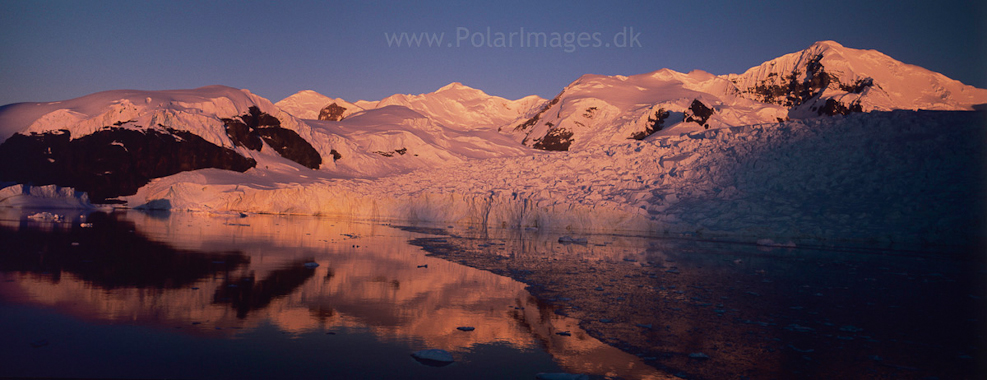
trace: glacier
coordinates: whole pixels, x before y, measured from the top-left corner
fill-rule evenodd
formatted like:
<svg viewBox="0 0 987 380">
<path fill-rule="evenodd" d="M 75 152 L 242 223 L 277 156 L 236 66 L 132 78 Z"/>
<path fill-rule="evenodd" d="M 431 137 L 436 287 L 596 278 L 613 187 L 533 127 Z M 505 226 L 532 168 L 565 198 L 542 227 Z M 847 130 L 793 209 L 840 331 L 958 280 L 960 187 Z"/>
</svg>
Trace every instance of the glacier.
<svg viewBox="0 0 987 380">
<path fill-rule="evenodd" d="M 983 238 L 985 206 L 984 202 L 985 116 L 978 112 L 892 111 L 726 128 L 637 141 L 572 152 L 532 152 L 523 156 L 468 160 L 460 163 L 374 179 L 348 179 L 330 178 L 293 183 L 272 181 L 264 170 L 253 169 L 243 174 L 209 169 L 184 173 L 155 180 L 126 199 L 134 208 L 166 204 L 173 210 L 327 215 L 361 219 L 461 223 L 482 228 L 537 228 L 593 232 L 624 231 L 663 235 L 753 241 L 757 238 L 788 239 L 818 243 L 867 243 L 942 246 L 970 245 Z"/>
</svg>

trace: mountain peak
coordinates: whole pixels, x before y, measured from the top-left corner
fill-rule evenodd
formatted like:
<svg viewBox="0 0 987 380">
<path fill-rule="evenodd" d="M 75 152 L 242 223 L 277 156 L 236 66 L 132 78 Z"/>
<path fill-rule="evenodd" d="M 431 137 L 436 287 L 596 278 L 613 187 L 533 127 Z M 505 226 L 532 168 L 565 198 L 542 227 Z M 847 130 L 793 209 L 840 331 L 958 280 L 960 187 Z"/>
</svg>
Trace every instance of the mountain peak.
<svg viewBox="0 0 987 380">
<path fill-rule="evenodd" d="M 821 40 L 823 41 L 818 41 L 812 44 L 810 47 L 826 47 L 839 48 L 843 48 L 845 47 L 841 44 L 835 41 L 829 40 Z"/>
<path fill-rule="evenodd" d="M 460 82 L 453 82 L 451 83 L 446 85 L 442 87 L 435 91 L 436 92 L 440 92 L 450 90 L 462 90 L 460 89 L 474 90 L 474 89 L 468 86 L 464 85 Z"/>
</svg>

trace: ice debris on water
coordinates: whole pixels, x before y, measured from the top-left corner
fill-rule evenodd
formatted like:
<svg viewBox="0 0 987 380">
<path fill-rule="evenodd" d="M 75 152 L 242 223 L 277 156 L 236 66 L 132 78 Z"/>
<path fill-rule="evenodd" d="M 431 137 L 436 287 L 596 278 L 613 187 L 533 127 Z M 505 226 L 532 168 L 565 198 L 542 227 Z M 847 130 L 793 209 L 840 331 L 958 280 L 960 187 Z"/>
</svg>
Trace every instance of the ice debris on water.
<svg viewBox="0 0 987 380">
<path fill-rule="evenodd" d="M 304 267 L 311 269 L 317 268 L 319 265 L 318 263 L 314 262 L 308 262 L 304 264 Z"/>
<path fill-rule="evenodd" d="M 799 332 L 811 332 L 815 331 L 815 329 L 810 327 L 803 326 L 796 324 L 791 324 L 787 326 L 786 325 L 785 329 L 790 331 Z"/>
<path fill-rule="evenodd" d="M 451 354 L 447 351 L 440 349 L 427 349 L 414 352 L 410 355 L 423 364 L 434 366 L 442 366 L 447 365 L 455 361 Z"/>
<path fill-rule="evenodd" d="M 457 330 L 463 331 L 467 331 L 467 332 L 476 330 L 475 329 L 475 327 L 467 326 L 459 326 L 461 327 L 457 327 Z"/>
<path fill-rule="evenodd" d="M 587 380 L 589 379 L 588 375 L 584 374 L 557 373 L 556 373 L 539 373 L 536 375 L 536 379 L 541 380 Z"/>
<path fill-rule="evenodd" d="M 758 239 L 756 243 L 758 245 L 763 246 L 776 247 L 793 248 L 797 247 L 795 243 L 791 241 L 784 243 L 778 243 L 770 239 Z"/>
<path fill-rule="evenodd" d="M 690 353 L 688 356 L 693 359 L 707 359 L 711 358 L 706 354 L 701 352 L 697 352 L 695 353 Z"/>
</svg>

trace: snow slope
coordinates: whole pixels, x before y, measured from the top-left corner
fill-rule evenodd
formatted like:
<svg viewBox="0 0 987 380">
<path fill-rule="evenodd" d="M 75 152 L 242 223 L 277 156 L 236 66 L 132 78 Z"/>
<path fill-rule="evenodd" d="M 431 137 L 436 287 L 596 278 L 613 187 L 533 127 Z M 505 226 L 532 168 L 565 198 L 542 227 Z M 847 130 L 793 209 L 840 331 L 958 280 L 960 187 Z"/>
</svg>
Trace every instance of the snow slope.
<svg viewBox="0 0 987 380">
<path fill-rule="evenodd" d="M 430 117 L 403 106 L 389 105 L 357 113 L 340 121 L 305 120 L 313 134 L 314 145 L 328 158 L 334 150 L 340 157 L 325 164 L 322 169 L 337 176 L 358 177 L 375 177 L 404 172 L 419 168 L 433 168 L 462 162 L 472 159 L 524 155 L 526 150 L 507 137 L 491 129 L 480 129 L 468 131 L 447 127 Z"/>
<path fill-rule="evenodd" d="M 898 111 L 725 128 L 635 141 L 578 151 L 465 161 L 458 164 L 369 180 L 323 179 L 309 182 L 273 185 L 249 173 L 223 173 L 224 181 L 212 170 L 183 173 L 154 181 L 128 200 L 131 207 L 165 201 L 171 208 L 184 210 L 314 214 L 385 220 L 471 223 L 476 226 L 557 228 L 579 231 L 639 231 L 677 236 L 714 237 L 754 241 L 758 238 L 793 239 L 799 242 L 880 242 L 886 244 L 968 245 L 984 236 L 984 201 L 985 117 L 982 113 Z"/>
</svg>

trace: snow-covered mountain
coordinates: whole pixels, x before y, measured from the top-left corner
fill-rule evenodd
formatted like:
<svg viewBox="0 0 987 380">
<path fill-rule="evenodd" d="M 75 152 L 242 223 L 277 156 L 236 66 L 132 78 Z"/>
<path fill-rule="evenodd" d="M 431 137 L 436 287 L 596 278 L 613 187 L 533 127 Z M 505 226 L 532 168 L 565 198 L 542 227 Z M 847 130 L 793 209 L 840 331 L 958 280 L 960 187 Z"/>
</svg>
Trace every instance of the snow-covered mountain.
<svg viewBox="0 0 987 380">
<path fill-rule="evenodd" d="M 346 110 L 341 113 L 342 119 L 360 111 L 391 106 L 402 106 L 414 111 L 446 127 L 461 130 L 470 130 L 496 128 L 508 123 L 524 115 L 533 107 L 545 100 L 534 95 L 515 100 L 489 95 L 480 90 L 469 87 L 458 82 L 453 82 L 433 92 L 415 95 L 405 94 L 395 94 L 376 102 L 363 100 L 351 103 L 339 98 L 334 99 L 311 90 L 301 91 L 274 104 L 283 110 L 302 119 L 320 119 L 319 114 L 334 103 Z M 328 120 L 338 121 L 341 118 Z"/>
<path fill-rule="evenodd" d="M 714 232 L 722 236 L 908 240 L 948 244 L 950 239 L 970 241 L 982 225 L 982 179 L 974 169 L 984 158 L 983 135 L 983 116 L 974 112 L 900 112 L 863 114 L 870 110 L 925 109 L 968 110 L 987 102 L 987 92 L 874 52 L 844 48 L 832 42 L 820 42 L 802 52 L 786 55 L 738 75 L 715 75 L 697 70 L 685 74 L 666 69 L 632 76 L 583 75 L 549 101 L 533 96 L 510 101 L 455 82 L 425 95 L 394 95 L 377 102 L 348 102 L 305 90 L 276 104 L 244 90 L 220 86 L 170 91 L 114 90 L 60 102 L 16 104 L 0 107 L 0 183 L 71 186 L 97 200 L 119 197 L 130 206 L 187 210 L 311 214 L 500 226 L 584 229 L 624 229 L 673 234 Z M 30 204 L 25 197 L 74 198 L 75 191 L 55 188 L 41 193 L 21 185 L 0 193 L 0 203 Z M 932 192 L 949 193 L 929 202 Z M 863 110 L 845 117 L 821 117 Z M 560 154 L 537 150 L 570 150 Z"/>
<path fill-rule="evenodd" d="M 337 121 L 349 116 L 357 112 L 363 111 L 365 108 L 361 106 L 347 101 L 340 98 L 332 98 L 311 90 L 304 90 L 290 96 L 274 104 L 283 111 L 302 119 L 330 120 Z M 377 102 L 359 101 L 358 103 L 373 109 Z"/>
<path fill-rule="evenodd" d="M 415 95 L 396 94 L 383 99 L 377 104 L 377 108 L 392 105 L 399 105 L 409 108 L 425 115 L 450 128 L 461 130 L 471 130 L 489 128 L 497 128 L 514 120 L 528 112 L 531 108 L 545 100 L 533 95 L 514 100 L 489 95 L 480 90 L 469 87 L 455 81 L 430 93 Z"/>
<path fill-rule="evenodd" d="M 120 90 L 103 92 L 61 102 L 9 104 L 0 110 L 0 181 L 68 186 L 85 191 L 96 201 L 133 193 L 150 180 L 185 171 L 212 168 L 242 172 L 252 170 L 264 172 L 256 175 L 280 182 L 297 180 L 299 170 L 316 170 L 304 176 L 319 177 L 377 177 L 421 168 L 453 164 L 468 159 L 523 154 L 525 149 L 495 130 L 494 124 L 505 123 L 517 117 L 520 108 L 541 100 L 535 96 L 511 102 L 456 84 L 430 94 L 390 97 L 386 102 L 356 102 L 368 108 L 306 90 L 278 103 L 303 117 L 299 117 L 248 91 L 218 85 L 189 90 L 153 91 Z M 318 117 L 327 110 L 336 111 L 331 117 Z M 431 112 L 424 114 L 409 107 Z"/>
<path fill-rule="evenodd" d="M 585 75 L 569 85 L 556 97 L 517 121 L 501 128 L 502 132 L 514 134 L 524 145 L 547 150 L 575 150 L 622 142 L 630 138 L 641 139 L 651 134 L 673 135 L 711 128 L 777 122 L 787 117 L 787 110 L 783 107 L 759 102 L 744 98 L 730 80 L 698 70 L 685 74 L 666 69 L 650 73 L 630 76 Z"/>
<path fill-rule="evenodd" d="M 831 41 L 820 41 L 806 49 L 768 61 L 743 73 L 717 76 L 697 70 L 686 74 L 664 69 L 651 73 L 629 76 L 585 75 L 569 85 L 554 99 L 524 118 L 502 128 L 527 146 L 549 150 L 581 149 L 631 138 L 640 139 L 652 134 L 673 135 L 704 129 L 774 122 L 791 118 L 805 118 L 856 112 L 899 110 L 970 110 L 977 105 L 987 103 L 987 90 L 972 87 L 920 67 L 903 63 L 876 51 L 852 49 Z"/>
<path fill-rule="evenodd" d="M 152 179 L 190 170 L 216 168 L 243 172 L 261 163 L 319 168 L 324 157 L 308 142 L 315 140 L 307 124 L 275 107 L 271 102 L 247 91 L 223 86 L 209 86 L 191 90 L 149 91 L 124 90 L 108 91 L 60 102 L 12 104 L 0 110 L 0 180 L 26 183 L 71 186 L 87 192 L 96 200 L 131 194 Z"/>
<path fill-rule="evenodd" d="M 978 89 L 921 67 L 903 63 L 877 51 L 847 48 L 833 41 L 819 41 L 804 50 L 784 55 L 752 68 L 741 74 L 727 74 L 726 78 L 737 85 L 744 97 L 790 108 L 792 116 L 801 118 L 826 114 L 845 113 L 853 110 L 866 112 L 875 110 L 884 111 L 896 109 L 925 110 L 971 110 L 974 105 L 987 103 L 987 89 Z"/>
</svg>

